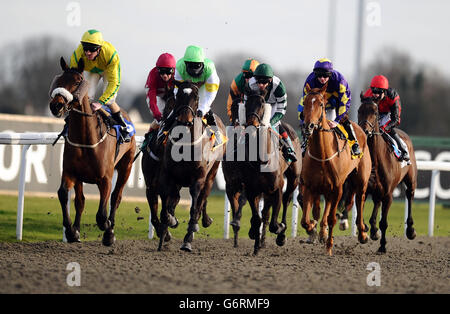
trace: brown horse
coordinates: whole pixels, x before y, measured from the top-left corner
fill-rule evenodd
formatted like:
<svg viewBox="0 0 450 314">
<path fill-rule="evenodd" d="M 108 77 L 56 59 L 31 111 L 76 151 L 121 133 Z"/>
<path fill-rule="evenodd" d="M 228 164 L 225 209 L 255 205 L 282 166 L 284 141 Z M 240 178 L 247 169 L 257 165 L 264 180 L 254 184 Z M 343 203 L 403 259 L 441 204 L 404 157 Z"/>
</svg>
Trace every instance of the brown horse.
<svg viewBox="0 0 450 314">
<path fill-rule="evenodd" d="M 372 240 L 379 240 L 378 231 L 376 224 L 379 206 L 382 206 L 381 218 L 379 225 L 381 232 L 380 246 L 377 252 L 386 253 L 386 230 L 388 226 L 387 217 L 393 198 L 394 189 L 402 182 L 407 186 L 405 192 L 408 202 L 408 211 L 406 235 L 411 240 L 415 238 L 416 234 L 413 227 L 412 208 L 412 202 L 417 184 L 417 168 L 413 145 L 408 135 L 400 129 L 396 130 L 400 136 L 405 142 L 408 148 L 410 156 L 410 165 L 403 165 L 403 163 L 397 160 L 392 151 L 391 145 L 386 142 L 383 138 L 384 132 L 380 130 L 378 120 L 378 105 L 370 98 L 365 98 L 361 93 L 361 105 L 358 111 L 358 122 L 367 135 L 368 139 L 367 141 L 370 152 L 373 168 L 366 195 L 372 194 L 374 206 L 370 220 L 371 230 L 370 234 Z M 353 196 L 350 192 L 347 201 L 347 210 L 352 207 Z"/>
<path fill-rule="evenodd" d="M 196 117 L 199 101 L 199 87 L 195 84 L 188 81 L 180 82 L 174 81 L 178 89 L 174 106 L 175 124 L 168 136 L 167 143 L 165 147 L 160 178 L 160 193 L 162 204 L 160 228 L 161 232 L 158 250 L 161 249 L 169 227 L 175 228 L 179 223 L 175 217 L 175 210 L 180 198 L 179 190 L 183 187 L 189 187 L 191 198 L 190 218 L 186 234 L 180 249 L 186 251 L 192 251 L 193 234 L 199 230 L 198 220 L 201 214 L 203 227 L 207 227 L 212 223 L 212 219 L 206 214 L 207 198 L 210 193 L 223 153 L 224 145 L 214 147 L 214 137 L 210 135 L 212 130 L 207 127 L 200 117 Z M 225 134 L 225 127 L 219 117 L 215 116 L 217 126 L 222 134 Z"/>
<path fill-rule="evenodd" d="M 144 150 L 141 163 L 144 178 L 146 185 L 146 197 L 150 208 L 151 216 L 151 221 L 158 237 L 161 235 L 160 225 L 160 221 L 158 217 L 158 199 L 160 184 L 160 175 L 162 167 L 162 160 L 165 146 L 156 144 L 157 134 L 158 130 L 153 130 L 154 133 L 147 146 Z M 165 120 L 173 108 L 175 103 L 173 92 L 173 89 L 166 88 L 164 96 L 161 98 L 165 99 L 166 105 L 163 111 L 163 121 Z M 166 236 L 165 241 L 170 241 L 171 236 L 169 231 Z"/>
<path fill-rule="evenodd" d="M 49 104 L 52 114 L 59 118 L 68 111 L 68 130 L 63 156 L 63 171 L 58 196 L 61 204 L 63 216 L 63 225 L 66 229 L 65 234 L 68 242 L 80 242 L 80 222 L 85 203 L 85 198 L 83 194 L 83 182 L 97 185 L 100 192 L 100 201 L 96 219 L 98 227 L 104 232 L 102 243 L 107 246 L 111 245 L 115 242 L 114 229 L 116 211 L 121 201 L 123 189 L 128 179 L 132 166 L 136 145 L 134 135 L 129 143 L 125 143 L 117 147 L 116 133 L 104 122 L 98 113 L 92 111 L 87 93 L 80 99 L 73 98 L 73 93 L 85 82 L 83 76 L 84 64 L 82 58 L 77 68 L 69 68 L 62 57 L 60 61 L 63 72 L 54 82 L 53 97 Z M 70 218 L 67 205 L 68 199 L 68 193 L 71 188 L 75 188 L 75 200 L 76 216 L 73 226 Z M 117 170 L 117 182 L 111 197 L 111 210 L 108 218 L 107 214 L 107 203 L 111 192 L 114 169 Z M 130 120 L 126 113 L 122 112 L 126 119 Z"/>
<path fill-rule="evenodd" d="M 316 220 L 310 221 L 310 215 L 311 207 L 318 204 L 321 195 L 325 196 L 325 205 L 319 236 L 322 241 L 326 240 L 327 253 L 332 256 L 333 236 L 333 228 L 336 222 L 336 209 L 342 194 L 342 188 L 346 178 L 350 175 L 350 180 L 356 188 L 357 216 L 356 222 L 359 232 L 358 240 L 362 243 L 366 243 L 368 239 L 363 220 L 363 211 L 365 196 L 371 169 L 371 162 L 365 134 L 359 126 L 352 122 L 363 156 L 353 160 L 347 140 L 341 140 L 329 126 L 326 120 L 325 108 L 326 100 L 325 96 L 327 85 L 326 83 L 323 88 L 307 89 L 307 95 L 304 101 L 304 134 L 309 137 L 309 142 L 303 162 L 301 177 L 302 182 L 303 206 L 303 213 L 301 223 L 306 230 L 308 234 L 315 232 Z"/>
<path fill-rule="evenodd" d="M 287 228 L 286 217 L 288 204 L 292 200 L 292 196 L 300 181 L 301 161 L 300 159 L 295 162 L 287 163 L 284 158 L 280 158 L 280 152 L 278 148 L 279 136 L 270 126 L 264 125 L 265 103 L 265 90 L 261 93 L 249 93 L 245 105 L 246 128 L 243 136 L 249 136 L 244 139 L 245 160 L 234 162 L 234 166 L 241 174 L 240 180 L 245 190 L 245 194 L 252 210 L 251 227 L 249 231 L 249 237 L 255 241 L 253 255 L 257 254 L 260 248 L 264 246 L 266 227 L 269 221 L 270 210 L 272 207 L 272 214 L 269 226 L 269 232 L 277 234 L 276 243 L 280 246 L 284 245 L 286 240 L 285 232 Z M 300 143 L 295 131 L 289 124 L 282 124 L 292 140 L 294 150 L 299 156 L 300 152 Z M 264 196 L 264 206 L 261 217 L 259 213 L 259 201 Z M 281 223 L 277 223 L 281 204 L 283 204 L 283 211 Z M 288 180 L 286 190 L 283 195 L 284 174 Z M 233 221 L 238 221 L 239 216 L 234 214 Z M 262 235 L 260 233 L 261 223 L 263 223 Z M 232 203 L 236 196 L 229 201 Z"/>
</svg>

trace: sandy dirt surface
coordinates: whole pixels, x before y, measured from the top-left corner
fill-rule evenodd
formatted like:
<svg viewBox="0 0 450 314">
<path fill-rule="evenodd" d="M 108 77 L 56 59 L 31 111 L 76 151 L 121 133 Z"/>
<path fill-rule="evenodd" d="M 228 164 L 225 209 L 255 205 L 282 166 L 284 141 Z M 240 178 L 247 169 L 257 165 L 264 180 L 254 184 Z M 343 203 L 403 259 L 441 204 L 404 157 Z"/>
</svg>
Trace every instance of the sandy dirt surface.
<svg viewBox="0 0 450 314">
<path fill-rule="evenodd" d="M 320 244 L 313 245 L 305 243 L 306 238 L 293 238 L 289 238 L 284 247 L 277 247 L 273 238 L 268 238 L 266 248 L 262 249 L 258 256 L 252 256 L 253 241 L 241 238 L 239 248 L 233 248 L 232 240 L 214 239 L 194 239 L 193 252 L 189 253 L 179 250 L 181 239 L 173 239 L 165 245 L 162 252 L 156 252 L 158 242 L 154 240 L 119 240 L 111 247 L 105 247 L 99 242 L 88 242 L 73 244 L 58 242 L 20 243 L 0 243 L 0 293 L 164 293 L 176 294 L 183 293 L 205 294 L 214 293 L 290 294 L 297 293 L 450 293 L 450 237 L 418 237 L 412 241 L 402 237 L 387 238 L 387 254 L 377 255 L 378 242 L 370 241 L 364 245 L 358 243 L 355 237 L 339 237 L 335 239 L 334 256 L 326 256 L 324 246 Z M 65 269 L 71 261 L 80 264 L 80 286 L 71 287 L 66 282 L 74 269 Z M 380 265 L 380 286 L 368 286 L 367 279 L 374 269 L 366 270 L 371 261 Z"/>
</svg>

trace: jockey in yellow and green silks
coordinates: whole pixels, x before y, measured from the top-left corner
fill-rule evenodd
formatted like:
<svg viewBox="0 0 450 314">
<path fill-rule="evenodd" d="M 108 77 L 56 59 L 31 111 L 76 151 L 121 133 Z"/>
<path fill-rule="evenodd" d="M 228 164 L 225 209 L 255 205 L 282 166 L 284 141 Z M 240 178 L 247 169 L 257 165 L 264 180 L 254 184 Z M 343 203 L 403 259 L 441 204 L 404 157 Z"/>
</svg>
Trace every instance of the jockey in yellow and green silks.
<svg viewBox="0 0 450 314">
<path fill-rule="evenodd" d="M 92 28 L 84 33 L 80 43 L 71 56 L 70 67 L 77 67 L 80 60 L 83 59 L 85 65 L 84 74 L 84 78 L 89 84 L 89 97 L 91 102 L 93 102 L 93 107 L 97 108 L 104 104 L 110 108 L 112 116 L 117 123 L 122 126 L 121 130 L 122 136 L 127 143 L 131 138 L 128 133 L 126 127 L 127 126 L 116 101 L 117 94 L 121 83 L 121 69 L 119 56 L 114 46 L 110 43 L 103 40 L 103 36 L 101 32 Z M 102 94 L 97 101 L 94 99 L 97 86 L 101 78 L 104 86 Z"/>
</svg>

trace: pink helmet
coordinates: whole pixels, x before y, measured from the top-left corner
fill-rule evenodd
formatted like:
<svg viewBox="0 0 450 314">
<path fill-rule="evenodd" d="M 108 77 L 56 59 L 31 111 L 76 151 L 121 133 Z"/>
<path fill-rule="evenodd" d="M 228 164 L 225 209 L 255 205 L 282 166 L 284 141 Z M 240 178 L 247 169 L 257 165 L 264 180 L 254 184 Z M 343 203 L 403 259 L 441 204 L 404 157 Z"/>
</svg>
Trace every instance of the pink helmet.
<svg viewBox="0 0 450 314">
<path fill-rule="evenodd" d="M 177 67 L 176 66 L 176 60 L 174 56 L 172 54 L 168 53 L 164 53 L 160 55 L 156 63 L 156 67 L 173 68 Z"/>
</svg>

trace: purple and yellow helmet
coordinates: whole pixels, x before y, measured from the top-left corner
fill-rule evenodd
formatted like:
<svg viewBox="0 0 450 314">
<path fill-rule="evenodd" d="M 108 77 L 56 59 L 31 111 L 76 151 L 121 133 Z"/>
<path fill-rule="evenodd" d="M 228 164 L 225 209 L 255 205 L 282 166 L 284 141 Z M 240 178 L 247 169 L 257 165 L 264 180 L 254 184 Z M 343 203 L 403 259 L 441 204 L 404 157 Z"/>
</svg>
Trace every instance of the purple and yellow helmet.
<svg viewBox="0 0 450 314">
<path fill-rule="evenodd" d="M 326 72 L 330 72 L 333 70 L 333 66 L 332 61 L 326 58 L 322 58 L 322 59 L 317 60 L 314 66 L 314 71 Z"/>
</svg>

